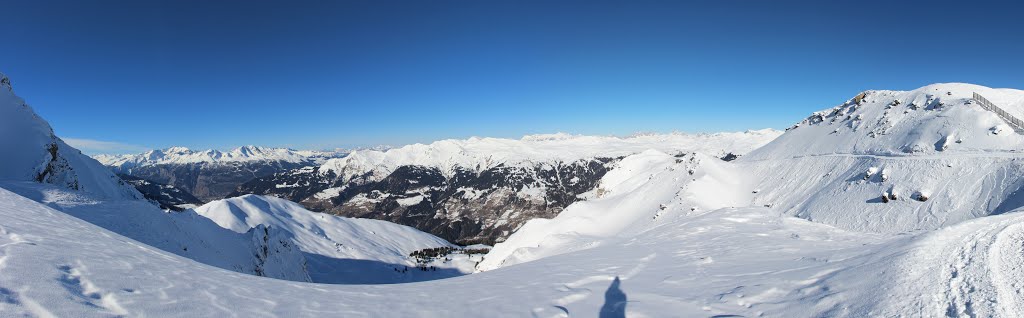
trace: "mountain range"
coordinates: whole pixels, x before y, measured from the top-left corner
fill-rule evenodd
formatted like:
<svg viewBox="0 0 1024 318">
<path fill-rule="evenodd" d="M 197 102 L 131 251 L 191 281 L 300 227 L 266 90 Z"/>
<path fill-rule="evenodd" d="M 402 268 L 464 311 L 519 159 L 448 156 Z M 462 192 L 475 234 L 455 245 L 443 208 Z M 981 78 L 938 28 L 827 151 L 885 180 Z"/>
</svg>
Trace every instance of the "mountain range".
<svg viewBox="0 0 1024 318">
<path fill-rule="evenodd" d="M 876 316 L 1016 317 L 1024 314 L 1024 216 L 1022 136 L 1012 127 L 1016 114 L 1024 114 L 1024 91 L 959 84 L 936 84 L 909 91 L 867 90 L 836 106 L 816 112 L 782 132 L 769 130 L 699 135 L 674 134 L 613 137 L 542 135 L 516 139 L 476 138 L 411 145 L 384 151 L 358 150 L 341 157 L 312 160 L 242 182 L 226 197 L 175 212 L 160 207 L 112 171 L 135 160 L 97 162 L 63 143 L 48 124 L 12 91 L 9 78 L 0 75 L 0 173 L 0 311 L 9 316 L 203 316 L 228 315 L 409 317 L 414 316 L 570 316 L 853 317 Z M 247 149 L 223 158 L 284 151 Z M 215 157 L 210 151 L 200 155 L 179 149 L 177 157 Z M 996 112 L 978 96 L 1003 109 Z"/>
<path fill-rule="evenodd" d="M 131 155 L 96 155 L 95 159 L 112 169 L 115 173 L 139 178 L 154 183 L 169 185 L 185 191 L 204 202 L 225 198 L 235 190 L 237 186 L 249 180 L 282 171 L 314 165 L 331 158 L 341 157 L 347 153 L 343 150 L 331 151 L 299 151 L 283 148 L 274 148 L 251 146 L 243 146 L 227 152 L 216 150 L 194 151 L 184 147 L 173 147 L 162 150 L 152 150 L 144 153 Z"/>
<path fill-rule="evenodd" d="M 194 190 L 208 194 L 194 196 L 202 202 L 224 197 L 235 197 L 248 194 L 269 195 L 300 203 L 307 209 L 342 216 L 385 220 L 414 227 L 460 244 L 492 244 L 506 238 L 528 219 L 553 217 L 570 204 L 592 196 L 598 181 L 624 157 L 650 148 L 676 154 L 699 151 L 731 160 L 777 137 L 781 131 L 767 129 L 734 133 L 696 134 L 650 134 L 622 137 L 557 134 L 526 136 L 520 139 L 474 138 L 412 145 L 391 149 L 359 149 L 349 152 L 294 151 L 289 149 L 246 146 L 227 152 L 213 150 L 195 151 L 177 147 L 134 155 L 96 156 L 98 160 L 129 180 L 145 180 L 146 184 L 137 184 L 137 188 L 169 209 L 187 208 L 196 204 L 189 196 Z M 222 189 L 216 197 L 204 189 Z M 231 185 L 235 190 L 223 195 Z"/>
</svg>

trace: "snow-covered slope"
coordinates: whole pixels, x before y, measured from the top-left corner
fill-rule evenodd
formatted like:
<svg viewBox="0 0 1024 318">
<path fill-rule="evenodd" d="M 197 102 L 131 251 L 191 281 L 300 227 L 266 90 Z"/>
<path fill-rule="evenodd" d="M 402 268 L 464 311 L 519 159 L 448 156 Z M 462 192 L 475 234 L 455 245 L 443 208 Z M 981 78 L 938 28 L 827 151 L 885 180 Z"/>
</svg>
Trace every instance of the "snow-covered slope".
<svg viewBox="0 0 1024 318">
<path fill-rule="evenodd" d="M 224 228 L 240 233 L 245 233 L 258 226 L 263 226 L 289 233 L 298 248 L 306 255 L 309 273 L 314 282 L 325 283 L 384 283 L 403 282 L 461 275 L 459 268 L 452 267 L 441 268 L 441 272 L 422 273 L 414 271 L 410 274 L 398 273 L 395 269 L 416 266 L 409 254 L 422 249 L 453 246 L 445 240 L 410 227 L 377 220 L 347 218 L 312 212 L 293 202 L 278 198 L 254 195 L 253 194 L 211 202 L 195 209 L 198 214 L 208 218 Z M 460 270 L 466 272 L 472 272 L 472 266 Z"/>
<path fill-rule="evenodd" d="M 701 154 L 669 155 L 653 149 L 625 158 L 612 170 L 602 178 L 594 198 L 572 204 L 553 219 L 532 219 L 504 242 L 497 244 L 478 266 L 478 270 L 489 270 L 614 242 L 616 237 L 628 237 L 672 221 L 681 216 L 704 213 L 714 209 L 749 205 L 752 193 L 742 190 L 750 188 L 753 177 L 743 174 L 728 162 Z"/>
<path fill-rule="evenodd" d="M 48 123 L 40 117 L 20 98 L 14 94 L 10 81 L 6 76 L 0 73 L 0 154 L 0 181 L 32 181 L 52 184 L 71 189 L 83 191 L 111 200 L 132 199 L 142 198 L 141 194 L 94 160 L 69 146 L 56 136 Z"/>
<path fill-rule="evenodd" d="M 992 214 L 1002 214 L 1024 205 L 1024 155 L 1015 152 L 1024 145 L 1024 140 L 996 116 L 972 102 L 972 93 L 979 93 L 1013 113 L 1019 114 L 1024 91 L 991 89 L 969 84 L 934 84 L 912 91 L 868 91 L 833 109 L 816 113 L 773 141 L 730 164 L 715 160 L 675 163 L 662 153 L 657 161 L 649 154 L 627 157 L 601 180 L 598 198 L 572 204 L 554 219 L 533 219 L 489 253 L 477 269 L 488 270 L 602 244 L 614 238 L 648 230 L 657 224 L 657 219 L 675 204 L 693 207 L 693 212 L 731 206 L 766 206 L 787 214 L 851 230 L 890 233 L 931 230 Z M 688 184 L 704 178 L 720 180 L 716 185 Z M 615 181 L 637 179 L 635 185 Z M 698 176 L 689 178 L 679 170 Z"/>
<path fill-rule="evenodd" d="M 311 209 L 346 216 L 381 219 L 412 226 L 460 244 L 492 243 L 501 241 L 529 219 L 554 217 L 565 207 L 590 195 L 603 175 L 623 157 L 653 149 L 672 155 L 692 151 L 702 151 L 713 156 L 740 155 L 768 142 L 780 133 L 772 129 L 736 133 L 643 135 L 625 138 L 569 135 L 564 134 L 527 136 L 521 139 L 473 138 L 465 140 L 444 140 L 425 145 L 419 144 L 383 151 L 356 151 L 344 158 L 333 159 L 318 167 L 300 169 L 250 181 L 240 187 L 238 194 L 251 193 L 274 195 L 298 202 Z"/>
<path fill-rule="evenodd" d="M 0 277 L 0 314 L 12 316 L 260 316 L 311 316 L 328 315 L 390 317 L 549 317 L 614 315 L 632 317 L 690 316 L 841 317 L 888 316 L 979 316 L 1014 317 L 1024 309 L 1017 280 L 1024 275 L 1020 245 L 1024 243 L 1024 215 L 1017 213 L 982 219 L 926 235 L 884 236 L 849 232 L 799 219 L 778 216 L 765 208 L 722 209 L 690 217 L 677 217 L 657 227 L 608 244 L 478 274 L 414 284 L 333 286 L 274 280 L 217 269 L 139 243 L 0 189 L 0 253 L 4 262 Z"/>
<path fill-rule="evenodd" d="M 935 84 L 911 91 L 869 91 L 833 109 L 816 113 L 767 145 L 736 161 L 742 169 L 761 178 L 755 188 L 761 190 L 754 198 L 754 205 L 771 207 L 785 213 L 851 230 L 894 233 L 919 230 L 930 230 L 986 215 L 1003 213 L 1024 206 L 1024 179 L 1020 178 L 1024 173 L 1024 137 L 1015 133 L 1002 119 L 971 101 L 972 93 L 979 93 L 1018 117 L 1023 117 L 1024 91 L 988 88 L 965 84 Z"/>
<path fill-rule="evenodd" d="M 89 194 L 48 185 L 25 182 L 0 182 L 0 187 L 24 197 L 47 205 L 70 215 L 151 247 L 159 249 L 206 264 L 242 273 L 289 280 L 310 281 L 304 257 L 291 240 L 291 234 L 277 229 L 263 227 L 240 233 L 229 231 L 190 210 L 167 213 L 148 201 L 138 200 L 109 201 Z"/>
</svg>

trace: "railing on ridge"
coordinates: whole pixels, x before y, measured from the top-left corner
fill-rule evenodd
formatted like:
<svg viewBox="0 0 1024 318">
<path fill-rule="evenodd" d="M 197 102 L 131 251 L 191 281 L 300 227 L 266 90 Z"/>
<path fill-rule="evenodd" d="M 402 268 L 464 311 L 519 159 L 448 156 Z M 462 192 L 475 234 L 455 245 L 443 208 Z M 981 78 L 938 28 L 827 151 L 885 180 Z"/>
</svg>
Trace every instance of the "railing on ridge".
<svg viewBox="0 0 1024 318">
<path fill-rule="evenodd" d="M 1002 109 L 979 94 L 975 92 L 973 95 L 973 99 L 984 109 L 997 114 L 1000 118 L 1006 122 L 1019 134 L 1024 135 L 1024 121 L 1021 120 Z"/>
</svg>

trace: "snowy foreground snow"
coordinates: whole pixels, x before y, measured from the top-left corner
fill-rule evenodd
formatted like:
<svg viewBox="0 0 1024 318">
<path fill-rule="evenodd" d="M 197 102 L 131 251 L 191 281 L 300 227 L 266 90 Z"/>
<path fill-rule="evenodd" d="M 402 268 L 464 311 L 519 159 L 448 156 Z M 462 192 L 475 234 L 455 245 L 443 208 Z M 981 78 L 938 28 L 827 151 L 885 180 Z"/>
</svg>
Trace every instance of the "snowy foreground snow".
<svg viewBox="0 0 1024 318">
<path fill-rule="evenodd" d="M 13 315 L 25 314 L 44 317 L 125 315 L 134 316 L 354 316 L 513 317 L 534 315 L 544 317 L 575 316 L 594 317 L 602 310 L 640 317 L 738 315 L 748 316 L 885 315 L 937 316 L 953 313 L 1016 316 L 1022 309 L 1020 289 L 1024 238 L 1024 217 L 1014 214 L 984 218 L 920 236 L 886 236 L 849 232 L 795 218 L 782 217 L 764 208 L 721 209 L 694 217 L 678 217 L 644 233 L 585 250 L 473 275 L 420 283 L 381 285 L 331 285 L 291 282 L 246 275 L 205 265 L 142 244 L 0 189 L 0 216 L 4 221 L 0 233 L 0 311 Z"/>
<path fill-rule="evenodd" d="M 761 149 L 728 163 L 713 153 L 676 153 L 633 149 L 600 180 L 598 188 L 551 219 L 532 219 L 480 260 L 465 258 L 442 264 L 439 274 L 411 274 L 399 269 L 413 250 L 453 245 L 431 235 L 389 222 L 343 218 L 314 213 L 286 200 L 252 195 L 221 200 L 179 213 L 162 212 L 93 161 L 64 144 L 6 85 L 0 109 L 13 124 L 0 127 L 0 145 L 18 150 L 0 154 L 0 316 L 74 317 L 113 316 L 249 317 L 254 316 L 429 317 L 689 317 L 942 316 L 1019 317 L 1024 315 L 1024 212 L 1023 155 L 1016 150 L 1024 141 L 996 116 L 972 104 L 969 95 L 977 92 L 1017 114 L 1024 92 L 960 84 L 938 84 L 907 92 L 869 91 L 833 109 L 816 113 Z M 410 146 L 397 153 L 432 162 L 448 162 L 443 152 L 420 153 Z M 450 162 L 462 161 L 457 150 Z M 529 160 L 528 153 L 511 161 Z M 18 141 L 28 131 L 33 138 Z"/>
</svg>

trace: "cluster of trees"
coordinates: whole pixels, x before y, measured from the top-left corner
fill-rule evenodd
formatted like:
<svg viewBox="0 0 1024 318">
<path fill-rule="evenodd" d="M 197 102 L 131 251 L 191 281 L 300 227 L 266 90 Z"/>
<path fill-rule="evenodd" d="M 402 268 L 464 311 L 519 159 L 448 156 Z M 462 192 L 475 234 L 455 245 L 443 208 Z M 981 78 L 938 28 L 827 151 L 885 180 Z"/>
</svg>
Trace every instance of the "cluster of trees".
<svg viewBox="0 0 1024 318">
<path fill-rule="evenodd" d="M 426 263 L 435 259 L 451 254 L 457 248 L 449 247 L 438 247 L 436 248 L 430 248 L 414 251 L 409 255 L 416 259 L 418 263 Z"/>
<path fill-rule="evenodd" d="M 480 254 L 486 254 L 490 250 L 486 248 L 465 249 L 454 247 L 438 247 L 434 248 L 430 248 L 413 251 L 409 256 L 415 258 L 417 263 L 425 264 L 437 259 L 444 258 L 446 262 L 452 260 L 446 257 L 452 254 L 463 254 L 467 255 Z"/>
<path fill-rule="evenodd" d="M 434 266 L 421 265 L 423 264 L 417 266 L 414 268 L 418 269 L 422 271 L 435 271 L 438 269 Z M 394 268 L 392 269 L 396 272 L 401 273 L 405 273 L 409 271 L 409 267 L 404 265 L 402 269 Z"/>
</svg>

